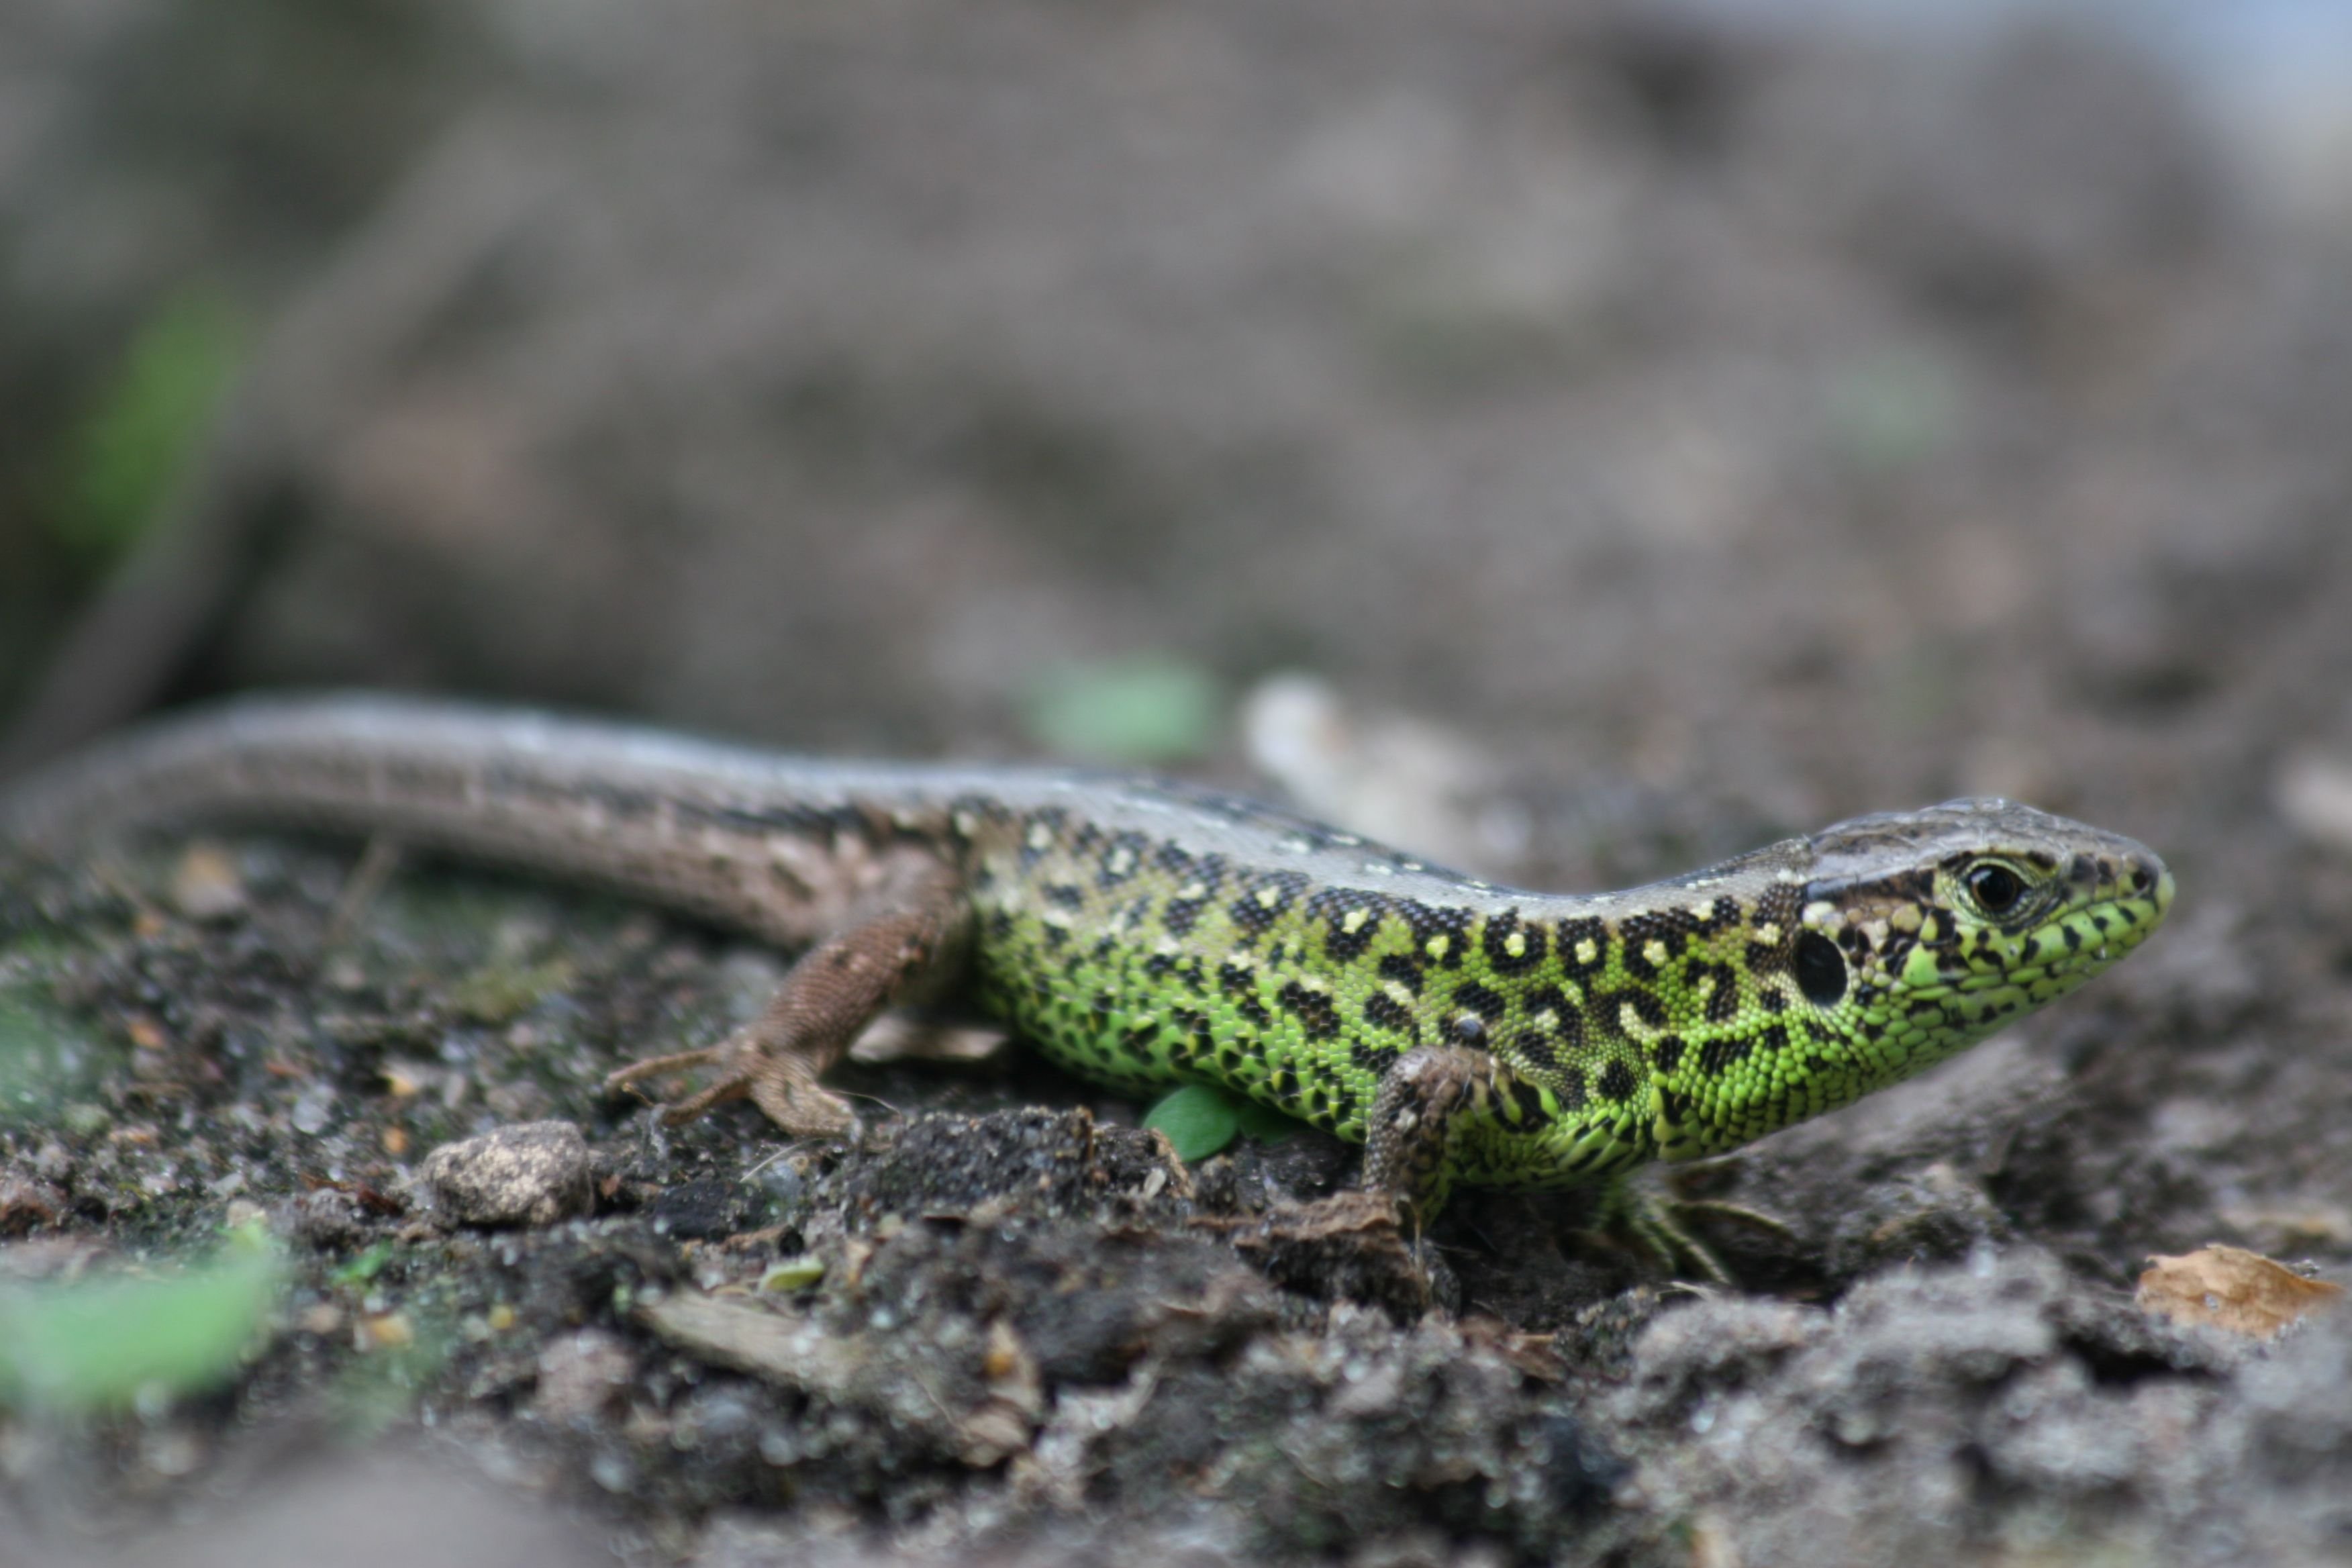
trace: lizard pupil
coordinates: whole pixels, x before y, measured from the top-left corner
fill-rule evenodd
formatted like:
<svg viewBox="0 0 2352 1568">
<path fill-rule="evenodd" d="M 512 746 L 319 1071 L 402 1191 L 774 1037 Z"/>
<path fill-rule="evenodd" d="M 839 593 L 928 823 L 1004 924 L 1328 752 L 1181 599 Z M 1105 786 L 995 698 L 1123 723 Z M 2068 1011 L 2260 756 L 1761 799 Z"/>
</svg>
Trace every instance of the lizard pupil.
<svg viewBox="0 0 2352 1568">
<path fill-rule="evenodd" d="M 1798 938 L 1793 959 L 1794 973 L 1799 987 L 1809 1002 L 1819 1007 L 1832 1007 L 1843 997 L 1847 982 L 1846 963 L 1833 942 L 1817 931 L 1807 930 Z"/>
<path fill-rule="evenodd" d="M 2007 867 L 1997 863 L 1985 863 L 1971 868 L 1967 875 L 1967 884 L 1980 908 L 1989 915 L 1997 917 L 2011 910 L 2022 896 L 2024 889 L 2021 879 Z"/>
</svg>

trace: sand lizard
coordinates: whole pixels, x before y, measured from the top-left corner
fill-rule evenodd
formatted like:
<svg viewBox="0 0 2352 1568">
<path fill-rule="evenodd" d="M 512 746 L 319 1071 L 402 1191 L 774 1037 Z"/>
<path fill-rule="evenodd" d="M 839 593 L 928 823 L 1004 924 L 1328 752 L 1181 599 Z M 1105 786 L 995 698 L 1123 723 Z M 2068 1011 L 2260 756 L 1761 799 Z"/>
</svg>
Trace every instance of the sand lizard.
<svg viewBox="0 0 2352 1568">
<path fill-rule="evenodd" d="M 2095 975 L 2143 941 L 2166 916 L 2175 882 L 2157 855 L 2127 838 L 1996 799 L 1862 817 L 1643 888 L 1589 896 L 1531 892 L 1453 874 L 1336 829 L 1202 788 L 1122 776 L 1030 768 L 869 764 L 806 760 L 614 725 L 421 700 L 332 697 L 238 701 L 148 726 L 33 777 L 0 798 L 0 837 L 53 848 L 134 825 L 226 819 L 352 832 L 606 885 L 788 948 L 805 949 L 763 1015 L 720 1044 L 622 1068 L 614 1085 L 708 1068 L 708 1085 L 665 1109 L 676 1120 L 746 1094 L 790 1132 L 838 1133 L 852 1117 L 816 1079 L 882 1010 L 920 997 L 961 997 L 1080 1076 L 1129 1091 L 1206 1080 L 1368 1146 L 1363 1184 L 1429 1214 L 1455 1183 L 1541 1189 L 1602 1182 L 1647 1162 L 1718 1153 L 1916 1073 Z"/>
</svg>

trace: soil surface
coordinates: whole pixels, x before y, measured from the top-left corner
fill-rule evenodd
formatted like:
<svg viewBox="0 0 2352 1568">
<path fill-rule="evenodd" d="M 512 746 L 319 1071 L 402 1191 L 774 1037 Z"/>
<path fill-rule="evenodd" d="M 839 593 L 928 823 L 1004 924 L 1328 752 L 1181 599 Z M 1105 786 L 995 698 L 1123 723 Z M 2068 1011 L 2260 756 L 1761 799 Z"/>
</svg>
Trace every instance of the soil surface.
<svg viewBox="0 0 2352 1568">
<path fill-rule="evenodd" d="M 100 1418 L 0 1415 L 0 1556 L 28 1562 L 850 1562 L 1772 1564 L 2352 1561 L 2352 1311 L 2320 1312 L 2269 1341 L 2174 1324 L 2134 1304 L 2143 1261 L 2217 1242 L 2352 1273 L 2352 230 L 2267 209 L 2175 81 L 2113 38 L 2031 25 L 1929 50 L 1694 22 L 1650 6 L 1323 0 L 562 7 L 505 0 L 463 27 L 421 8 L 234 5 L 196 70 L 163 0 L 30 6 L 0 24 L 26 130 L 0 135 L 8 318 L 52 325 L 0 340 L 0 562 L 25 612 L 0 641 L 21 760 L 153 704 L 261 685 L 368 684 L 586 706 L 812 751 L 911 755 L 1040 754 L 1039 691 L 1145 653 L 1205 679 L 1228 714 L 1178 766 L 1343 814 L 1369 777 L 1424 843 L 1485 874 L 1566 888 L 1660 875 L 1843 816 L 1979 792 L 2017 795 L 2150 842 L 2180 879 L 2171 927 L 2107 978 L 1929 1076 L 1655 1184 L 1773 1215 L 1789 1233 L 1710 1221 L 1738 1286 L 1696 1289 L 1589 1238 L 1580 1199 L 1465 1194 L 1431 1237 L 1461 1288 L 1458 1311 L 1413 1310 L 1392 1235 L 1282 1240 L 1265 1214 L 1347 1186 L 1356 1152 L 1307 1131 L 1184 1166 L 1127 1104 L 1005 1050 L 971 1063 L 852 1063 L 835 1079 L 867 1112 L 853 1143 L 785 1147 L 747 1106 L 672 1131 L 598 1083 L 626 1059 L 710 1041 L 761 1001 L 783 960 L 625 902 L 425 860 L 355 879 L 361 847 L 263 836 L 164 841 L 0 873 L 0 1037 L 37 1041 L 51 1071 L 0 1086 L 0 1274 L 45 1279 L 208 1250 L 226 1223 L 258 1222 L 289 1274 L 265 1337 L 222 1388 Z M 41 524 L 44 464 L 159 287 L 205 275 L 257 322 L 242 379 L 152 532 L 114 573 Z M 1336 696 L 1357 740 L 1309 782 L 1237 717 L 1269 677 L 1303 670 Z"/>
</svg>

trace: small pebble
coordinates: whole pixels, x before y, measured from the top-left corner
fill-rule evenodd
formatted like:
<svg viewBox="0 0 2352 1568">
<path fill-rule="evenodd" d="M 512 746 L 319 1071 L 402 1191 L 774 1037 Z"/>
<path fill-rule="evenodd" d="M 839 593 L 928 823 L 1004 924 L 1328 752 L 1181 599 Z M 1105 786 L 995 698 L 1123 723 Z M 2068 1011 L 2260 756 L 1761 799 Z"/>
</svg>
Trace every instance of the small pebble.
<svg viewBox="0 0 2352 1568">
<path fill-rule="evenodd" d="M 604 1330 L 583 1329 L 551 1342 L 538 1355 L 536 1408 L 548 1421 L 567 1425 L 589 1421 L 604 1411 L 625 1391 L 636 1370 L 636 1356 L 621 1337 Z"/>
<path fill-rule="evenodd" d="M 2273 790 L 2276 805 L 2290 826 L 2309 839 L 2337 850 L 2352 852 L 2352 763 L 2311 754 L 2289 759 L 2279 770 Z"/>
<path fill-rule="evenodd" d="M 578 1128 L 566 1121 L 545 1121 L 500 1127 L 491 1132 L 436 1148 L 424 1162 L 419 1176 L 436 1206 L 450 1219 L 467 1225 L 541 1226 L 590 1212 L 593 1202 L 588 1146 Z"/>
<path fill-rule="evenodd" d="M 171 887 L 171 900 L 179 912 L 190 920 L 208 922 L 227 921 L 244 913 L 248 902 L 244 883 L 228 852 L 217 844 L 200 842 L 191 845 L 182 856 L 174 870 Z"/>
</svg>

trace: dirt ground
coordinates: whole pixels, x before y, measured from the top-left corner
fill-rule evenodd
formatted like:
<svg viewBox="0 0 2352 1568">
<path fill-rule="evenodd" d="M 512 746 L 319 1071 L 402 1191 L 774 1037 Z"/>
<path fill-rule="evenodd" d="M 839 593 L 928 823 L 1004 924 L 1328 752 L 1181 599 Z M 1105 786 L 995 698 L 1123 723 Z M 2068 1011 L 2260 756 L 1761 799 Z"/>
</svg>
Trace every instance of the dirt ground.
<svg viewBox="0 0 2352 1568">
<path fill-rule="evenodd" d="M 261 685 L 384 685 L 590 707 L 806 750 L 899 755 L 1034 755 L 1039 683 L 1150 652 L 1241 696 L 1284 670 L 1318 676 L 1369 730 L 1402 716 L 1459 783 L 1427 820 L 1476 871 L 1565 888 L 1662 874 L 1852 813 L 2000 792 L 2131 833 L 2164 853 L 2181 885 L 2169 930 L 2095 986 L 1924 1079 L 1670 1180 L 1785 1218 L 1792 1239 L 1722 1231 L 1740 1287 L 1692 1290 L 1581 1245 L 1576 1201 L 1472 1194 L 1437 1232 L 1465 1304 L 1417 1321 L 1391 1308 L 1379 1256 L 1281 1256 L 1251 1228 L 1270 1202 L 1344 1186 L 1354 1153 L 1309 1132 L 1181 1169 L 1116 1101 L 1022 1058 L 845 1070 L 877 1110 L 854 1149 L 780 1148 L 748 1108 L 670 1133 L 595 1085 L 629 1057 L 714 1037 L 773 981 L 776 961 L 706 931 L 573 890 L 418 862 L 353 904 L 354 847 L 266 837 L 183 843 L 0 879 L 0 1005 L 37 1012 L 69 1070 L 0 1127 L 5 1271 L 32 1278 L 197 1247 L 250 1205 L 286 1244 L 293 1277 L 269 1337 L 227 1388 L 168 1407 L 73 1423 L 0 1415 L 0 1550 L 29 1562 L 552 1561 L 761 1564 L 883 1561 L 1687 1564 L 2352 1562 L 2352 1311 L 2317 1316 L 2268 1343 L 2167 1325 L 2132 1304 L 2143 1260 L 2221 1240 L 2346 1278 L 2352 1258 L 2352 232 L 2270 210 L 2177 83 L 2115 39 L 2032 25 L 1934 49 L 1696 23 L 1650 6 L 1329 0 L 608 6 L 358 7 L 340 30 L 259 0 L 230 8 L 183 78 L 164 6 L 123 1 L 0 20 L 24 130 L 0 137 L 2 336 L 0 689 L 16 694 L 19 758 L 153 704 Z M 258 325 L 221 424 L 113 584 L 39 527 L 40 448 L 163 280 L 215 278 Z M 442 1143 L 545 1120 L 584 1134 L 578 1217 L 486 1228 L 427 1213 L 409 1178 Z M 1186 770 L 1270 794 L 1230 718 Z"/>
</svg>

